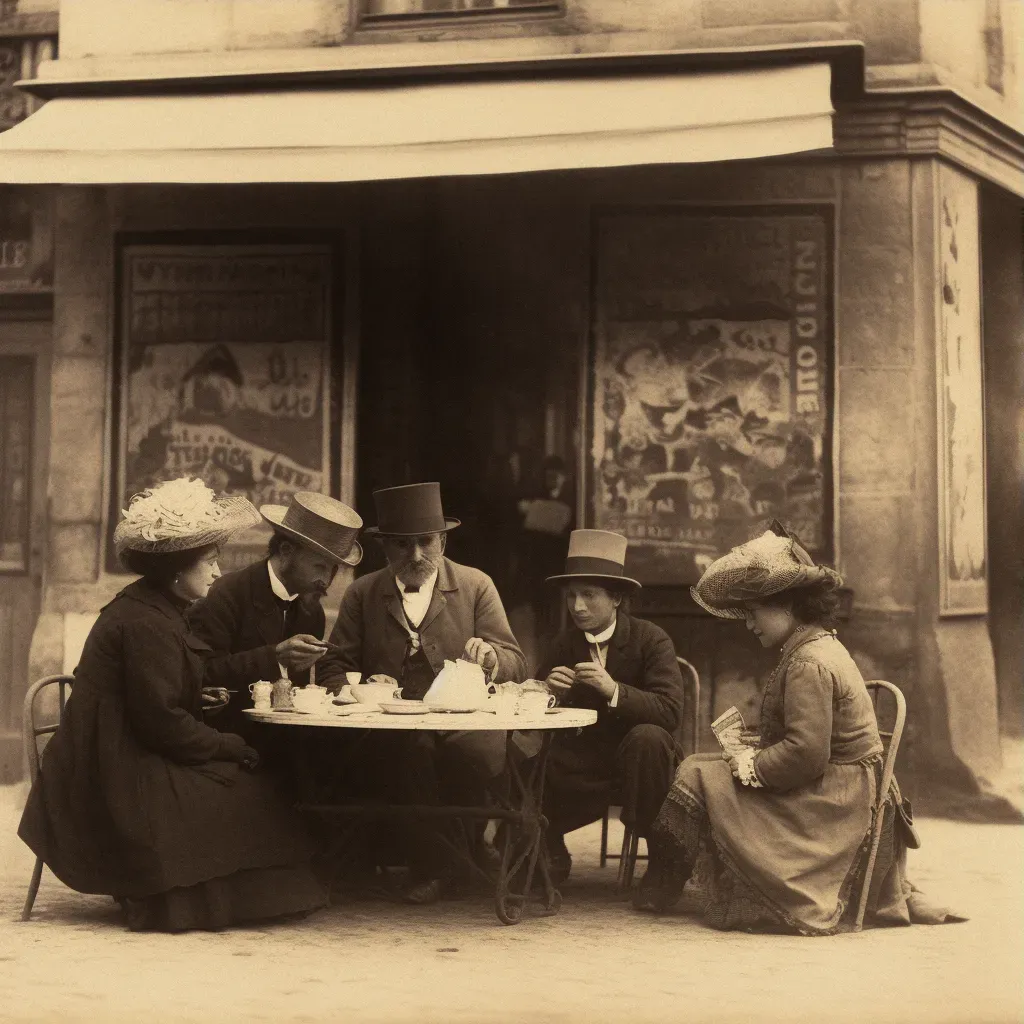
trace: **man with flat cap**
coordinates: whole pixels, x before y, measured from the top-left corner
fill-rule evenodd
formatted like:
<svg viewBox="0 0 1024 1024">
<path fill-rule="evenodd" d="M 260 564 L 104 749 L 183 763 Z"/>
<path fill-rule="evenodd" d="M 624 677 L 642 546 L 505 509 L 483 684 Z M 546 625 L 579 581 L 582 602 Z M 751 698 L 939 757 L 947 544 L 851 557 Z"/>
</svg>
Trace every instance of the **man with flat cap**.
<svg viewBox="0 0 1024 1024">
<path fill-rule="evenodd" d="M 320 683 L 336 690 L 345 682 L 345 671 L 389 675 L 402 687 L 402 699 L 421 700 L 447 661 L 464 657 L 480 665 L 489 681 L 523 681 L 527 667 L 493 582 L 485 573 L 450 560 L 444 556 L 447 535 L 460 521 L 444 516 L 438 482 L 413 484 L 377 490 L 373 494 L 379 524 L 364 531 L 380 538 L 388 567 L 355 580 L 346 590 L 330 640 L 338 648 L 329 652 L 316 668 Z M 505 734 L 501 732 L 450 732 L 374 733 L 378 757 L 396 773 L 390 795 L 412 804 L 480 805 L 485 802 L 487 786 L 502 777 L 505 766 Z M 412 903 L 430 903 L 441 897 L 452 870 L 443 846 L 429 828 L 417 827 L 406 832 L 406 846 L 414 881 L 405 897 Z"/>
<path fill-rule="evenodd" d="M 324 654 L 325 615 L 321 602 L 341 565 L 356 566 L 363 554 L 356 537 L 363 521 L 351 507 L 318 492 L 296 492 L 289 506 L 263 505 L 259 512 L 273 529 L 266 559 L 216 579 L 207 596 L 189 615 L 192 631 L 213 650 L 207 659 L 205 682 L 211 686 L 229 686 L 286 676 L 302 687 L 309 682 L 311 666 Z M 243 709 L 253 704 L 245 686 L 215 721 L 221 731 L 244 728 Z"/>
<path fill-rule="evenodd" d="M 595 709 L 599 715 L 596 725 L 576 732 L 560 733 L 553 742 L 547 767 L 544 811 L 550 822 L 546 836 L 552 874 L 557 885 L 567 877 L 572 863 L 563 835 L 602 817 L 614 794 L 622 798 L 622 822 L 645 839 L 670 787 L 679 758 L 677 739 L 683 711 L 683 684 L 672 641 L 662 628 L 627 613 L 628 596 L 641 585 L 624 574 L 627 538 L 607 531 L 582 529 L 571 532 L 564 573 L 548 578 L 547 583 L 560 585 L 572 624 L 552 639 L 538 674 L 563 705 Z"/>
</svg>

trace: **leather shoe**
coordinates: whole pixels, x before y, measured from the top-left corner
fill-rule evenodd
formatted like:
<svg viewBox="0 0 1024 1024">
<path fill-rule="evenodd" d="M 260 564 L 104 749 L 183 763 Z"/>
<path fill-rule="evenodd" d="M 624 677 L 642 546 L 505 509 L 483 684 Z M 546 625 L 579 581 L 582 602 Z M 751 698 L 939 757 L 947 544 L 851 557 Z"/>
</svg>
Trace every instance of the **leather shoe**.
<svg viewBox="0 0 1024 1024">
<path fill-rule="evenodd" d="M 545 838 L 547 850 L 549 874 L 553 885 L 560 886 L 566 882 L 571 872 L 572 858 L 566 846 L 563 835 L 555 833 L 548 832 Z"/>
<path fill-rule="evenodd" d="M 444 880 L 439 879 L 430 879 L 413 884 L 403 895 L 404 902 L 416 905 L 427 905 L 435 903 L 440 899 L 445 890 Z"/>
</svg>

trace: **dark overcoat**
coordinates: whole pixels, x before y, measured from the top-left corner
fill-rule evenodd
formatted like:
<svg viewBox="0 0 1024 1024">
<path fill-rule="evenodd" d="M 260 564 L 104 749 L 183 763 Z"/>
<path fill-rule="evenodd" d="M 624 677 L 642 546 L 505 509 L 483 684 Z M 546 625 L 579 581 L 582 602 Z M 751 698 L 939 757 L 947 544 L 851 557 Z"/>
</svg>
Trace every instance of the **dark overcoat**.
<svg viewBox="0 0 1024 1024">
<path fill-rule="evenodd" d="M 605 671 L 620 685 L 617 707 L 611 709 L 602 696 L 589 687 L 576 683 L 560 703 L 566 706 L 591 708 L 598 711 L 598 724 L 584 730 L 579 740 L 586 744 L 614 750 L 632 727 L 641 724 L 658 725 L 674 736 L 678 733 L 682 718 L 684 699 L 682 680 L 671 638 L 663 629 L 645 620 L 619 612 L 614 633 L 609 642 Z M 537 676 L 544 679 L 554 667 L 564 666 L 571 668 L 578 663 L 591 660 L 590 647 L 582 630 L 572 627 L 555 636 L 546 653 Z"/>
<path fill-rule="evenodd" d="M 325 614 L 318 599 L 305 597 L 297 598 L 298 603 L 286 634 L 283 611 L 271 588 L 267 562 L 263 560 L 240 570 L 227 574 L 215 581 L 206 598 L 195 605 L 188 616 L 192 631 L 211 648 L 206 660 L 206 685 L 237 689 L 226 708 L 214 720 L 218 728 L 242 728 L 240 710 L 254 706 L 247 686 L 259 680 L 274 681 L 280 676 L 276 653 L 276 646 L 290 635 L 309 634 L 322 639 L 325 629 Z M 306 686 L 311 674 L 307 672 L 292 671 L 288 674 L 296 686 Z"/>
<path fill-rule="evenodd" d="M 435 676 L 443 669 L 445 660 L 457 660 L 469 639 L 477 636 L 492 645 L 499 660 L 494 680 L 522 682 L 526 673 L 525 657 L 512 633 L 500 598 L 491 579 L 483 572 L 443 558 L 428 609 L 418 628 L 423 651 Z M 379 672 L 401 680 L 408 641 L 402 602 L 391 568 L 386 568 L 354 580 L 345 593 L 330 640 L 338 647 L 319 661 L 316 675 L 322 684 L 336 689 L 345 682 L 345 671 L 361 671 L 365 677 Z"/>
<path fill-rule="evenodd" d="M 202 721 L 201 700 L 206 644 L 189 632 L 179 601 L 142 579 L 128 586 L 103 609 L 86 642 L 59 729 L 44 751 L 40 774 L 32 788 L 18 833 L 64 883 L 79 891 L 137 899 L 229 875 L 244 869 L 305 864 L 312 851 L 302 825 L 266 778 L 242 769 L 239 762 L 244 743 L 240 736 L 211 728 Z"/>
</svg>

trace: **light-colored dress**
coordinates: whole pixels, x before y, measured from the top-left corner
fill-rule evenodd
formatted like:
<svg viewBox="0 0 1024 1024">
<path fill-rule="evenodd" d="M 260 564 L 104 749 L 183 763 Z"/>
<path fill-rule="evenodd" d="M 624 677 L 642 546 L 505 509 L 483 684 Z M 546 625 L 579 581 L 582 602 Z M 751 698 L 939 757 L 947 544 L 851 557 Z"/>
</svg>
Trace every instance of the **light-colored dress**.
<svg viewBox="0 0 1024 1024">
<path fill-rule="evenodd" d="M 720 754 L 692 755 L 681 764 L 656 824 L 657 835 L 670 842 L 684 861 L 696 867 L 692 882 L 707 922 L 721 930 L 764 926 L 812 935 L 836 932 L 849 916 L 850 893 L 859 894 L 858 880 L 864 870 L 883 752 L 870 696 L 856 664 L 834 634 L 818 628 L 806 628 L 791 636 L 766 686 L 762 705 L 759 749 L 753 764 L 762 788 L 742 785 Z M 907 900 L 913 889 L 902 880 L 905 851 L 887 813 L 871 901 L 872 918 L 879 923 L 910 924 Z"/>
</svg>

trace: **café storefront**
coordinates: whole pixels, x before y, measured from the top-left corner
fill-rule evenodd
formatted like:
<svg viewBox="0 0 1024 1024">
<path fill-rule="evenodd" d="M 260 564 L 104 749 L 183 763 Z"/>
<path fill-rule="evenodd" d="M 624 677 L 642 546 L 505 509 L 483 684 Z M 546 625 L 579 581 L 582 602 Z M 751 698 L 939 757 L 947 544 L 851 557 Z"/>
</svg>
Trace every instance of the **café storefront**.
<svg viewBox="0 0 1024 1024">
<path fill-rule="evenodd" d="M 452 555 L 502 576 L 494 540 L 508 494 L 507 456 L 560 454 L 575 471 L 577 522 L 627 533 L 634 574 L 646 584 L 637 609 L 663 623 L 706 681 L 703 725 L 733 702 L 755 719 L 764 657 L 738 632 L 700 615 L 686 592 L 705 564 L 774 515 L 793 525 L 815 555 L 840 566 L 849 588 L 844 638 L 869 674 L 899 683 L 915 708 L 908 748 L 919 762 L 951 765 L 969 781 L 994 770 L 991 744 L 998 731 L 995 674 L 985 618 L 984 438 L 974 432 L 982 403 L 978 180 L 939 160 L 839 158 L 832 113 L 851 55 L 837 53 L 771 67 L 614 74 L 598 62 L 563 73 L 411 85 L 396 108 L 394 90 L 268 89 L 253 93 L 57 95 L 8 140 L 6 174 L 55 183 L 56 262 L 48 483 L 47 578 L 32 650 L 32 676 L 72 666 L 76 645 L 101 604 L 124 584 L 108 543 L 118 508 L 147 482 L 188 472 L 262 503 L 319 488 L 353 502 L 371 523 L 373 488 L 418 479 L 441 479 L 448 508 L 466 524 L 452 536 Z M 266 537 L 254 532 L 225 552 L 231 567 L 257 557 Z M 977 353 L 950 369 L 941 352 L 955 350 Z M 964 301 L 942 304 L 947 285 Z"/>
</svg>

